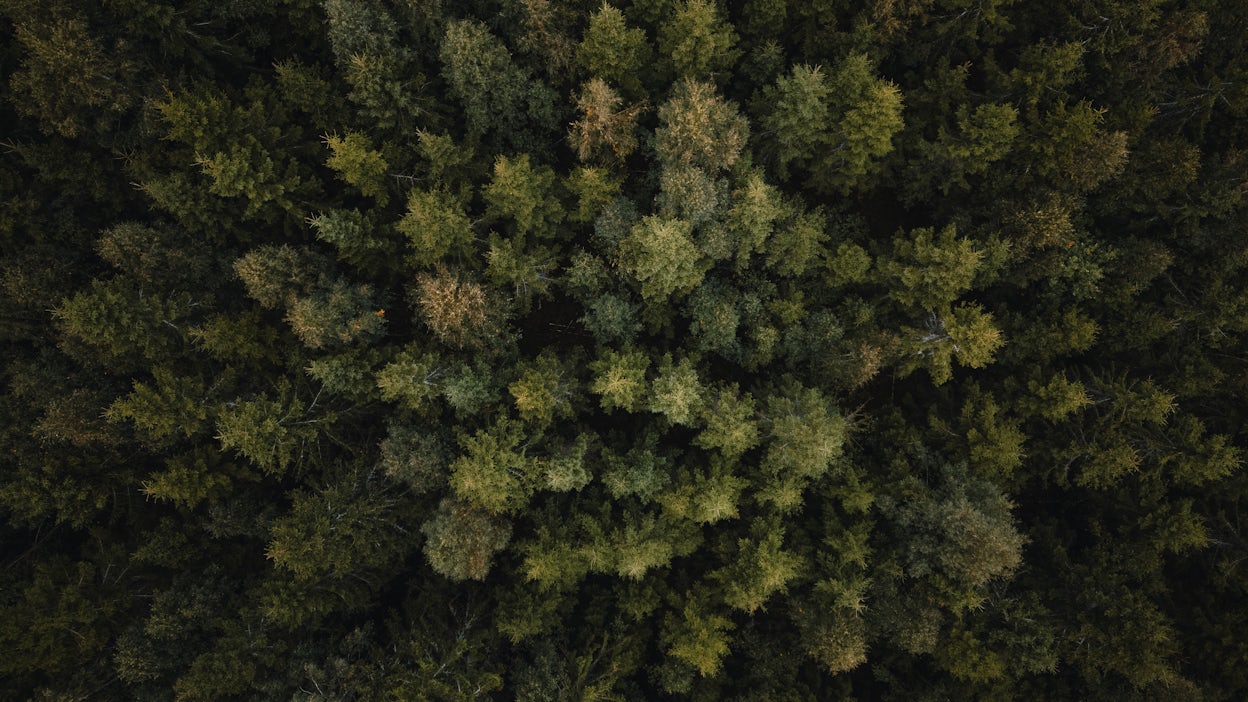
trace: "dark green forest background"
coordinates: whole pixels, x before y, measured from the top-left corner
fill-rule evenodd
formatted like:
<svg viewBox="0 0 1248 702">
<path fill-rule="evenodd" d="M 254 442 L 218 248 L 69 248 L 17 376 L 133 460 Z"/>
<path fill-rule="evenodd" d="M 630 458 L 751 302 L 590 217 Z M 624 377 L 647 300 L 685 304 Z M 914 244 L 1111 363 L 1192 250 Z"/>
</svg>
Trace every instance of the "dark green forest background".
<svg viewBox="0 0 1248 702">
<path fill-rule="evenodd" d="M 1234 0 L 267 0 L 0 0 L 0 700 L 78 700 L 1248 700 L 1248 485 L 1243 469 L 1248 364 L 1248 1 Z"/>
</svg>

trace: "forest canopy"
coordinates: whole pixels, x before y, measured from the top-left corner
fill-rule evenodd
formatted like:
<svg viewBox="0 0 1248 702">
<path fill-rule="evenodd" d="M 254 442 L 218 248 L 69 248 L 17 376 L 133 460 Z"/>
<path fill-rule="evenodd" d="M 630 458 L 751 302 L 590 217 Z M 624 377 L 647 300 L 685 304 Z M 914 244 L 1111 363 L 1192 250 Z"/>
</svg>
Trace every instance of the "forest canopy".
<svg viewBox="0 0 1248 702">
<path fill-rule="evenodd" d="M 1242 469 L 1248 432 L 1248 6 L 1244 0 L 190 0 L 0 1 L 0 700 L 1185 700 L 1248 699 L 1248 478 Z"/>
</svg>

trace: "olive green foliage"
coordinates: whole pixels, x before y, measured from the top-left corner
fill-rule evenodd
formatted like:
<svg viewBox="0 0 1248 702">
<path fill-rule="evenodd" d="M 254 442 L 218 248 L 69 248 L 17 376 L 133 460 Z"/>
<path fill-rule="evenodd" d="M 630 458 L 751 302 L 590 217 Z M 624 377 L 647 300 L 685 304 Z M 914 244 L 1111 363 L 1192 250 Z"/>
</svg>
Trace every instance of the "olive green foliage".
<svg viewBox="0 0 1248 702">
<path fill-rule="evenodd" d="M 421 528 L 426 538 L 425 552 L 434 571 L 454 580 L 484 580 L 490 569 L 492 556 L 506 546 L 512 533 L 510 524 L 452 498 L 445 498 L 435 513 Z"/>
<path fill-rule="evenodd" d="M 648 300 L 662 301 L 675 293 L 687 293 L 695 289 L 702 279 L 708 266 L 692 238 L 692 224 L 679 219 L 667 220 L 651 215 L 633 227 L 628 238 L 621 243 L 619 254 L 625 268 L 639 284 L 642 296 Z"/>
<path fill-rule="evenodd" d="M 648 387 L 646 375 L 651 360 L 645 354 L 634 350 L 621 353 L 606 349 L 601 357 L 589 365 L 594 374 L 594 379 L 590 387 L 591 391 L 600 396 L 601 408 L 608 411 L 621 409 L 632 412 L 640 409 Z"/>
<path fill-rule="evenodd" d="M 878 77 L 866 54 L 850 54 L 828 68 L 799 64 L 767 90 L 762 123 L 773 141 L 776 158 L 783 174 L 790 167 L 801 169 L 817 191 L 846 193 L 867 184 L 869 178 L 881 169 L 881 161 L 893 148 L 892 138 L 903 128 L 903 95 L 896 85 Z"/>
<path fill-rule="evenodd" d="M 672 14 L 660 28 L 658 34 L 658 44 L 660 53 L 668 58 L 675 75 L 693 78 L 705 78 L 731 67 L 738 54 L 734 49 L 737 37 L 731 26 L 723 21 L 716 3 L 709 0 L 683 0 L 675 3 Z"/>
<path fill-rule="evenodd" d="M 577 49 L 578 62 L 585 71 L 609 84 L 618 85 L 631 94 L 641 93 L 640 75 L 649 63 L 652 51 L 644 30 L 629 25 L 623 13 L 612 5 L 605 3 L 590 15 L 586 29 Z"/>
<path fill-rule="evenodd" d="M 396 225 L 397 230 L 408 238 L 410 245 L 410 256 L 413 263 L 422 266 L 433 264 L 452 252 L 461 253 L 470 243 L 473 237 L 471 223 L 459 204 L 445 192 L 428 192 L 414 189 L 409 196 L 406 212 Z"/>
<path fill-rule="evenodd" d="M 1171 1 L 841 0 L 186 0 L 0 1 L 0 615 L 0 700 L 1248 700 L 1248 549 L 1244 536 L 1248 431 L 1248 33 L 1244 3 Z"/>
<path fill-rule="evenodd" d="M 358 188 L 362 194 L 374 197 L 379 206 L 384 206 L 389 198 L 387 191 L 388 165 L 381 153 L 371 148 L 371 144 L 366 136 L 356 133 L 349 133 L 343 137 L 333 135 L 326 137 L 326 144 L 332 152 L 325 164 L 338 172 L 344 181 Z"/>
<path fill-rule="evenodd" d="M 695 166 L 711 174 L 730 167 L 738 160 L 749 134 L 748 122 L 739 114 L 735 105 L 721 98 L 713 84 L 688 79 L 684 79 L 675 84 L 670 98 L 661 105 L 658 111 L 661 126 L 655 131 L 655 145 L 659 159 L 665 164 Z"/>
</svg>

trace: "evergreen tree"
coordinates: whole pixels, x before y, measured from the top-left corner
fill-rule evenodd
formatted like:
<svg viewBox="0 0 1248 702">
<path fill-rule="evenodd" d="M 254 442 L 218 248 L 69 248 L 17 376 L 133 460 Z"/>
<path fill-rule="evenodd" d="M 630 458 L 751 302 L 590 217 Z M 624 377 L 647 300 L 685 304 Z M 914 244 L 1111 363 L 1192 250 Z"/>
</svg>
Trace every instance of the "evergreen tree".
<svg viewBox="0 0 1248 702">
<path fill-rule="evenodd" d="M 1248 319 L 1248 58 L 1244 3 L 697 0 L 430 2 L 375 0 L 1 2 L 0 266 L 0 700 L 561 699 L 1236 700 L 1248 697 L 1243 469 Z"/>
</svg>

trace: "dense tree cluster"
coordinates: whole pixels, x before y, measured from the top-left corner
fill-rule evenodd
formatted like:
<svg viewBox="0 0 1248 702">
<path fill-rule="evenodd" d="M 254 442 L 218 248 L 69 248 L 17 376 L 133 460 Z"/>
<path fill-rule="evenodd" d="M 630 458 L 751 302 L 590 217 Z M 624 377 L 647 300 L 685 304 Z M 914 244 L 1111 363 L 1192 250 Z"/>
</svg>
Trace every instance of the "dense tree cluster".
<svg viewBox="0 0 1248 702">
<path fill-rule="evenodd" d="M 1241 700 L 1248 696 L 1248 477 L 1241 468 L 1248 439 L 1248 5 L 1244 0 L 427 0 L 0 0 L 0 680 L 0 699 L 521 700 Z"/>
</svg>

